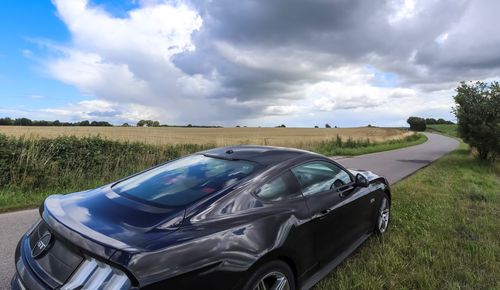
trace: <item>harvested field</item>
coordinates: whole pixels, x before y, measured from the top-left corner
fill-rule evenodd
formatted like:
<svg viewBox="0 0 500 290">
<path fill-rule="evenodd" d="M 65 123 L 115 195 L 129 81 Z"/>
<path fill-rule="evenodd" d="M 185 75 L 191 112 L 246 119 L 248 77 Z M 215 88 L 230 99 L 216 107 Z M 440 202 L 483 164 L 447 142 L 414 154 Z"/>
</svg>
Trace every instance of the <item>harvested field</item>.
<svg viewBox="0 0 500 290">
<path fill-rule="evenodd" d="M 155 145 L 178 144 L 211 144 L 218 146 L 241 144 L 249 144 L 294 147 L 303 148 L 318 142 L 330 140 L 339 136 L 343 139 L 364 140 L 368 139 L 375 142 L 379 142 L 403 138 L 413 133 L 394 128 L 361 127 L 357 128 L 238 128 L 197 128 L 175 127 L 152 127 L 148 128 L 136 127 L 47 127 L 25 126 L 0 126 L 0 133 L 16 137 L 41 138 L 39 137 L 52 138 L 60 136 L 75 136 L 79 137 L 90 136 L 99 136 L 107 139 L 119 141 L 141 142 Z"/>
</svg>

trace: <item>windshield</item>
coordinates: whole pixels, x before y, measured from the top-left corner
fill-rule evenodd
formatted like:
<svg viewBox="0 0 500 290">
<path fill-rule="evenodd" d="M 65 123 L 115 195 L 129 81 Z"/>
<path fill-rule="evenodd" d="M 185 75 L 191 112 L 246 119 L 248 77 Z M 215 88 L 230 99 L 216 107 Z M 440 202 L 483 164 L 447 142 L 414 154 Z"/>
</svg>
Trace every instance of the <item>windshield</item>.
<svg viewBox="0 0 500 290">
<path fill-rule="evenodd" d="M 122 181 L 113 186 L 113 190 L 118 193 L 126 195 L 139 200 L 162 206 L 180 206 L 188 204 L 205 196 L 225 188 L 235 183 L 251 174 L 256 168 L 257 164 L 252 162 L 237 160 L 237 161 L 214 158 L 201 155 L 192 155 L 171 162 Z"/>
</svg>

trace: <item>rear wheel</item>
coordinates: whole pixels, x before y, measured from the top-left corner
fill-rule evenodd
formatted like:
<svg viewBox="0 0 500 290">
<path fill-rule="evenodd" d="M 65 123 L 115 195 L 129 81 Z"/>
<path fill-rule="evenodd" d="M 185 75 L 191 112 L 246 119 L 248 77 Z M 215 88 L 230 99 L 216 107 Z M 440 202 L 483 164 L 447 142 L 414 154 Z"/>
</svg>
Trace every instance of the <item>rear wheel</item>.
<svg viewBox="0 0 500 290">
<path fill-rule="evenodd" d="M 295 282 L 293 273 L 289 266 L 285 262 L 281 261 L 272 261 L 264 265 L 255 271 L 251 276 L 246 285 L 243 289 L 250 290 L 295 290 Z"/>
<path fill-rule="evenodd" d="M 377 234 L 381 234 L 385 233 L 388 229 L 390 218 L 390 201 L 388 195 L 384 193 L 380 204 L 378 213 L 377 217 L 377 221 L 375 231 Z"/>
</svg>

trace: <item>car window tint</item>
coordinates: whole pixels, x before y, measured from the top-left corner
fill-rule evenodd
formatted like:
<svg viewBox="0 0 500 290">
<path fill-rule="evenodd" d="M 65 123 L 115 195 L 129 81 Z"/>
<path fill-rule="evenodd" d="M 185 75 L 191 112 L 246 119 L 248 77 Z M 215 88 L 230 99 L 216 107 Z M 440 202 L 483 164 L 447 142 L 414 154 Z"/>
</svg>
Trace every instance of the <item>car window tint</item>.
<svg viewBox="0 0 500 290">
<path fill-rule="evenodd" d="M 320 161 L 314 161 L 296 167 L 291 170 L 297 179 L 298 179 L 302 189 L 302 193 L 306 196 L 337 188 L 347 184 L 351 183 L 350 175 L 339 167 L 331 163 Z"/>
<path fill-rule="evenodd" d="M 219 191 L 230 186 L 254 172 L 256 168 L 257 164 L 249 161 L 235 160 L 228 160 L 209 157 L 202 155 L 192 155 L 171 162 L 122 181 L 113 186 L 114 191 L 121 194 L 150 203 L 162 206 L 180 206 L 185 205 L 205 196 Z"/>
<path fill-rule="evenodd" d="M 297 184 L 290 172 L 288 172 L 263 185 L 258 189 L 256 191 L 257 196 L 267 200 L 280 200 L 288 197 L 300 195 L 300 193 L 297 186 L 294 186 L 293 182 Z M 293 188 L 296 187 L 296 189 Z"/>
</svg>

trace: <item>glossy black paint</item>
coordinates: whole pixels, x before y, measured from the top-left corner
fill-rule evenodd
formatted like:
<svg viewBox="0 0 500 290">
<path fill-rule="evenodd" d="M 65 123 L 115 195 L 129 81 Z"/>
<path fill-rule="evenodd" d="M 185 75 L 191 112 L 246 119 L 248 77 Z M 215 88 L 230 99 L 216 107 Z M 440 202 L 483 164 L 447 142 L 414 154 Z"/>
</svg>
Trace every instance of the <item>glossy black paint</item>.
<svg viewBox="0 0 500 290">
<path fill-rule="evenodd" d="M 323 156 L 306 151 L 256 146 L 237 146 L 206 151 L 201 153 L 211 157 L 254 161 L 262 165 L 261 170 L 228 188 L 208 196 L 184 207 L 170 208 L 152 206 L 117 194 L 112 189 L 112 184 L 88 191 L 65 195 L 56 195 L 48 198 L 40 209 L 41 217 L 54 236 L 71 247 L 77 247 L 82 255 L 90 255 L 123 270 L 130 278 L 134 286 L 143 289 L 164 289 L 168 287 L 187 289 L 240 289 L 245 279 L 255 268 L 269 260 L 280 259 L 288 263 L 295 272 L 298 287 L 308 287 L 314 284 L 325 270 L 332 266 L 332 261 L 341 260 L 371 233 L 375 226 L 378 205 L 384 192 L 391 194 L 386 179 L 366 171 L 348 171 L 353 182 L 337 190 L 331 190 L 306 197 L 300 195 L 277 201 L 262 200 L 254 194 L 260 186 L 298 165 L 315 160 L 330 162 L 342 168 L 339 164 Z M 53 287 L 39 282 L 44 274 L 29 266 L 23 246 L 27 239 L 27 235 L 20 240 L 16 254 L 17 273 L 24 282 L 35 279 L 44 287 Z M 360 186 L 354 182 L 356 174 L 362 174 L 368 181 L 368 186 Z M 298 180 L 291 180 L 290 186 L 300 190 Z"/>
</svg>

